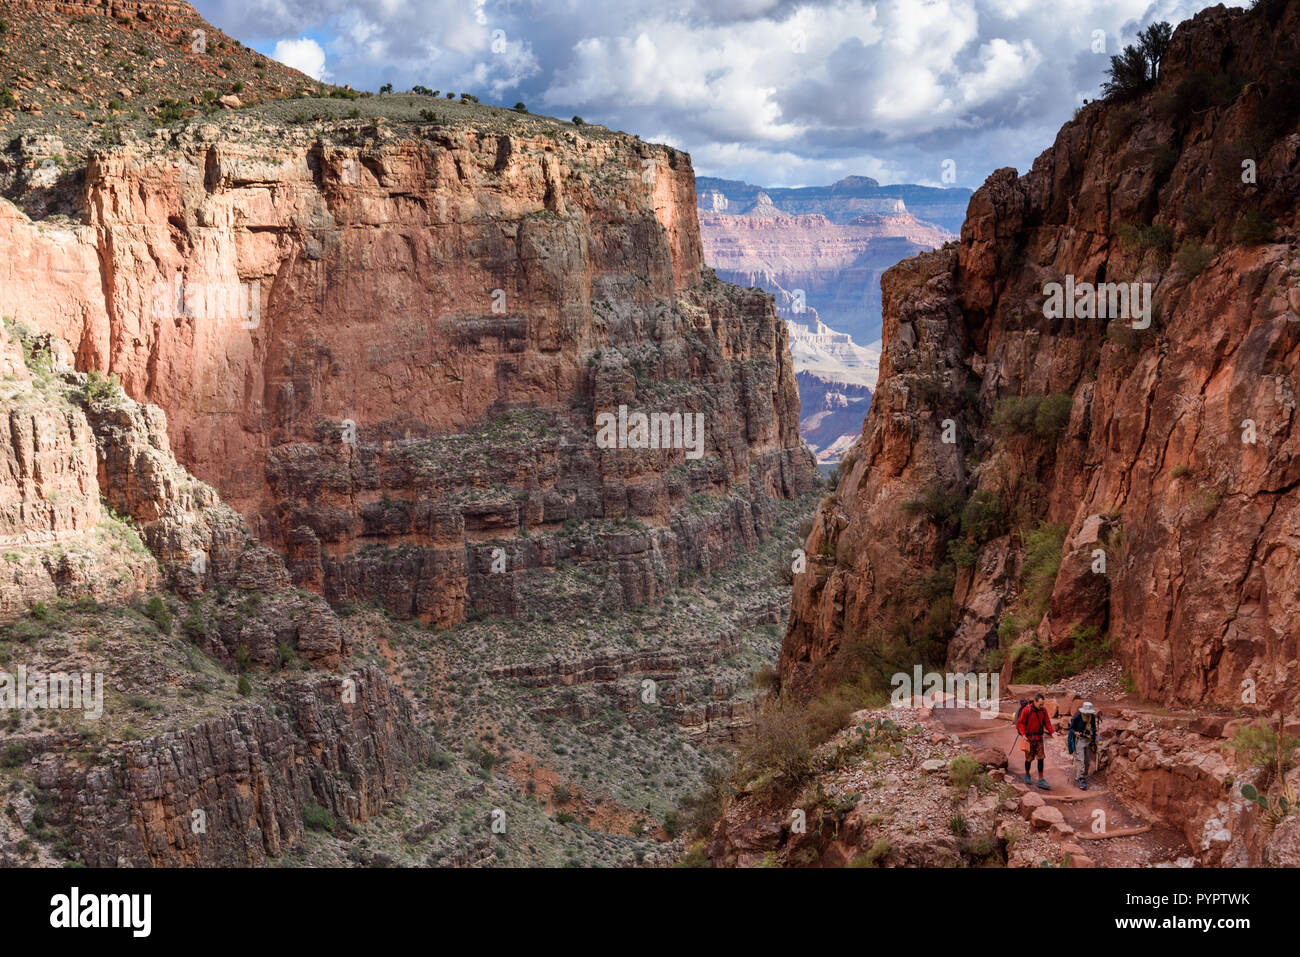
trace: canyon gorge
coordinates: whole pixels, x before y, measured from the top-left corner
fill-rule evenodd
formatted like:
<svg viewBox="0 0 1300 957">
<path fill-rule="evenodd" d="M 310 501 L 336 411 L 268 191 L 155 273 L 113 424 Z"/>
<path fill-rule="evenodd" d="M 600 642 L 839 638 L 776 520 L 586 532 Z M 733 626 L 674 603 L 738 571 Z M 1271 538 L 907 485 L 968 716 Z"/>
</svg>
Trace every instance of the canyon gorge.
<svg viewBox="0 0 1300 957">
<path fill-rule="evenodd" d="M 1293 436 L 1300 325 L 1299 2 L 1208 9 L 1176 27 L 1150 87 L 1083 105 L 1026 173 L 1000 168 L 974 192 L 845 178 L 827 187 L 776 188 L 696 175 L 687 152 L 574 118 L 569 122 L 436 91 L 365 93 L 321 82 L 259 55 L 176 0 L 3 4 L 0 188 L 0 455 L 0 865 L 49 867 L 934 866 L 1300 866 L 1300 671 L 1295 640 L 1300 461 Z M 1086 697 L 1104 706 L 1101 788 L 1073 792 L 1054 753 L 1050 797 L 1020 787 L 1013 726 L 937 700 L 891 708 L 890 677 L 916 669 L 996 677 L 1004 713 L 1040 688 L 1063 719 Z M 101 711 L 10 704 L 17 672 L 103 676 Z M 1055 314 L 1044 287 L 1069 282 L 1149 290 L 1150 315 Z M 666 426 L 643 441 L 601 442 L 595 423 L 619 410 L 703 422 L 699 456 Z"/>
</svg>

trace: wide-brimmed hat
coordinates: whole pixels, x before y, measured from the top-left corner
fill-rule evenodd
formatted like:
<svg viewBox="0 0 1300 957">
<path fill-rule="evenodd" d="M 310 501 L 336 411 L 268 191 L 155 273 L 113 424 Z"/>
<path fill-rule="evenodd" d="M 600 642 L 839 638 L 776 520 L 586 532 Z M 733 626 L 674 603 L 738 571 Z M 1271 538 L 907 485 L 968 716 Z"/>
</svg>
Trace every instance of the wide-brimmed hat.
<svg viewBox="0 0 1300 957">
<path fill-rule="evenodd" d="M 1095 713 L 1093 704 L 1090 702 L 1086 702 L 1081 706 L 1080 712 L 1086 714 L 1093 714 Z"/>
</svg>

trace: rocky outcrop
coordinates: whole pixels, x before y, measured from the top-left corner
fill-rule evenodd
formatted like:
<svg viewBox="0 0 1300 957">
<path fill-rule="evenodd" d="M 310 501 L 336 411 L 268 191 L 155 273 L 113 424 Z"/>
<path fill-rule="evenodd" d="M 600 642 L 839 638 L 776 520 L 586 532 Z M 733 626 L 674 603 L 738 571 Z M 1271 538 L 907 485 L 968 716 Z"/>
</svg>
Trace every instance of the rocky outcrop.
<svg viewBox="0 0 1300 957">
<path fill-rule="evenodd" d="M 701 548 L 680 538 L 683 504 L 701 494 L 750 502 L 745 515 L 719 513 L 703 540 L 730 538 L 736 526 L 761 533 L 771 496 L 791 496 L 812 486 L 814 467 L 797 434 L 797 398 L 785 331 L 765 296 L 728 287 L 702 271 L 691 167 L 685 154 L 600 131 L 579 131 L 528 118 L 519 133 L 482 107 L 483 129 L 449 122 L 392 130 L 383 121 L 292 131 L 240 119 L 184 130 L 171 142 L 114 148 L 93 156 L 86 173 L 87 225 L 64 230 L 31 223 L 11 206 L 0 207 L 0 233 L 25 256 L 1 267 L 0 308 L 73 342 L 78 366 L 117 373 L 129 395 L 161 406 L 178 459 L 246 517 L 254 535 L 287 555 L 293 580 L 340 602 L 377 599 L 394 612 L 449 626 L 473 608 L 499 610 L 501 587 L 478 557 L 489 541 L 523 556 L 509 576 L 551 566 L 563 549 L 555 535 L 567 523 L 637 520 L 654 530 L 654 556 L 598 556 L 631 582 L 700 569 Z M 699 457 L 682 449 L 600 449 L 594 416 L 620 407 L 705 416 Z M 627 601 L 644 600 L 648 588 L 629 584 Z"/>
<path fill-rule="evenodd" d="M 1300 269 L 1293 200 L 1300 177 L 1300 141 L 1291 76 L 1300 6 L 1294 3 L 1242 12 L 1213 7 L 1178 27 L 1154 92 L 1087 106 L 1023 177 L 1001 169 L 973 196 L 959 247 L 904 261 L 884 276 L 885 346 L 878 388 L 852 460 L 842 464 L 839 485 L 820 510 L 808 541 L 809 571 L 798 577 L 780 670 L 787 687 L 807 690 L 824 680 L 839 648 L 850 638 L 889 646 L 901 659 L 948 654 L 948 663 L 1002 669 L 1005 683 L 1032 661 L 1042 663 L 1086 640 L 1108 639 L 1142 695 L 1161 703 L 1294 712 L 1300 691 L 1296 643 L 1294 528 L 1300 517 L 1294 430 Z M 1150 323 L 1108 301 L 1106 318 L 1049 308 L 1050 283 L 1122 283 L 1150 289 Z"/>
<path fill-rule="evenodd" d="M 326 89 L 304 74 L 242 44 L 201 18 L 190 3 L 179 0 L 8 0 L 2 5 L 6 27 L 0 61 L 6 95 L 0 103 L 0 141 L 7 145 L 15 137 L 44 139 L 47 146 L 31 164 L 13 161 L 24 154 L 0 153 L 0 188 L 12 196 L 34 187 L 35 192 L 21 197 L 34 215 L 70 211 L 59 194 L 79 185 L 79 161 L 89 149 L 137 133 L 150 136 L 154 121 L 168 123 L 175 114 L 192 116 L 239 104 L 254 104 Z"/>
<path fill-rule="evenodd" d="M 189 599 L 215 588 L 266 599 L 256 617 L 241 615 L 231 602 L 216 601 L 211 621 L 190 636 L 207 654 L 231 661 L 240 645 L 255 664 L 278 664 L 281 648 L 291 648 L 306 661 L 331 669 L 338 667 L 350 641 L 347 632 L 320 599 L 294 589 L 281 556 L 255 541 L 241 517 L 221 501 L 213 488 L 195 479 L 172 457 L 166 433 L 166 417 L 159 408 L 134 402 L 103 377 L 74 372 L 68 347 L 56 338 L 16 327 L 0 329 L 0 368 L 5 368 L 9 465 L 0 495 L 7 503 L 5 549 L 0 564 L 0 620 L 11 621 L 58 599 L 124 602 L 165 587 Z"/>
<path fill-rule="evenodd" d="M 317 810 L 314 822 L 358 823 L 382 811 L 407 782 L 409 769 L 429 753 L 429 743 L 413 726 L 410 705 L 382 672 L 372 668 L 346 677 L 290 682 L 277 692 L 275 711 L 259 706 L 228 712 L 205 722 L 144 741 L 113 745 L 88 769 L 58 753 L 44 754 L 36 763 L 32 778 L 52 802 L 51 824 L 67 828 L 80 859 L 89 866 L 253 866 L 300 847 L 304 837 L 304 809 L 312 805 L 329 813 L 329 820 Z"/>
<path fill-rule="evenodd" d="M 1242 726 L 1242 720 L 1205 719 L 1195 720 L 1158 718 L 1124 712 L 1103 731 L 1103 748 L 1107 754 L 1106 785 L 1150 820 L 1162 822 L 1183 833 L 1202 866 L 1294 867 L 1300 864 L 1295 837 L 1300 818 L 1293 814 L 1273 823 L 1257 804 L 1242 796 L 1242 784 L 1266 785 L 1258 768 L 1240 768 L 1233 763 L 1229 731 Z M 1293 792 L 1300 787 L 1300 768 L 1293 763 L 1286 780 Z"/>
<path fill-rule="evenodd" d="M 95 435 L 75 391 L 62 377 L 71 372 L 66 346 L 59 350 L 57 341 L 7 324 L 0 326 L 0 367 L 6 383 L 0 395 L 0 453 L 5 459 L 0 482 L 0 536 L 4 541 L 0 562 L 0 622 L 9 622 L 59 598 L 125 601 L 158 584 L 161 570 L 130 529 L 102 507 Z"/>
</svg>

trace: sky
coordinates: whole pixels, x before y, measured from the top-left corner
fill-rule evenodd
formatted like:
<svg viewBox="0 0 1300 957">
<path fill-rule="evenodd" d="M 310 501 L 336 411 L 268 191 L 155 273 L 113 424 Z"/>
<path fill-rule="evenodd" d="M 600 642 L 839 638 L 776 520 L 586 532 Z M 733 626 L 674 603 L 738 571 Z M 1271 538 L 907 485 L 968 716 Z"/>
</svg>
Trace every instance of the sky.
<svg viewBox="0 0 1300 957">
<path fill-rule="evenodd" d="M 530 111 L 602 124 L 689 151 L 697 173 L 771 186 L 825 185 L 849 175 L 869 175 L 883 182 L 978 187 L 993 170 L 1009 165 L 1024 173 L 1083 101 L 1097 97 L 1110 57 L 1154 21 L 1178 22 L 1213 4 L 1207 0 L 836 0 L 824 2 L 773 0 L 191 0 L 203 17 L 257 50 L 320 79 L 371 91 L 390 81 L 399 92 L 417 85 L 478 95 L 484 103 L 526 104 Z"/>
</svg>

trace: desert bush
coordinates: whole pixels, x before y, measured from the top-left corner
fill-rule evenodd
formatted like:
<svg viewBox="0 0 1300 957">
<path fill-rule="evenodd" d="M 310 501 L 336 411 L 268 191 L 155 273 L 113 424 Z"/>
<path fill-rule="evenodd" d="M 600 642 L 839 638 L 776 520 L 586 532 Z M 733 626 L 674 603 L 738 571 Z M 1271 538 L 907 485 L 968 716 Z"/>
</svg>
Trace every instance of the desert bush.
<svg viewBox="0 0 1300 957">
<path fill-rule="evenodd" d="M 1198 276 L 1209 264 L 1213 260 L 1215 253 L 1213 247 L 1189 240 L 1183 243 L 1174 256 L 1174 260 L 1181 270 L 1189 279 Z"/>
<path fill-rule="evenodd" d="M 964 791 L 974 783 L 980 774 L 981 766 L 969 755 L 960 755 L 952 759 L 949 765 L 949 782 L 955 787 Z"/>
<path fill-rule="evenodd" d="M 331 813 L 325 808 L 316 802 L 309 802 L 304 805 L 302 813 L 303 823 L 308 830 L 315 830 L 331 832 L 335 830 L 335 821 Z"/>
<path fill-rule="evenodd" d="M 855 868 L 876 868 L 888 857 L 892 850 L 892 844 L 888 839 L 883 837 L 876 840 L 871 848 L 854 858 L 849 866 Z"/>
<path fill-rule="evenodd" d="M 1063 558 L 1062 551 L 1066 530 L 1064 525 L 1041 523 L 1024 537 L 1024 559 L 1021 578 L 1022 591 L 1027 605 L 1040 612 L 1045 609 Z"/>
<path fill-rule="evenodd" d="M 148 600 L 144 607 L 144 614 L 154 622 L 162 633 L 170 633 L 173 620 L 173 615 L 167 603 L 159 596 L 155 595 Z"/>
<path fill-rule="evenodd" d="M 693 834 L 702 835 L 710 831 L 723 814 L 732 793 L 730 782 L 726 772 L 710 764 L 705 770 L 703 777 L 703 788 L 697 793 L 683 797 L 680 803 L 682 820 L 688 831 Z"/>
<path fill-rule="evenodd" d="M 1140 226 L 1124 223 L 1118 226 L 1117 233 L 1122 243 L 1135 248 L 1144 254 L 1149 251 L 1155 250 L 1161 258 L 1167 257 L 1172 250 L 1173 244 L 1173 233 L 1171 227 L 1163 224 L 1152 224 L 1145 226 Z"/>
<path fill-rule="evenodd" d="M 908 515 L 922 515 L 939 529 L 955 530 L 958 526 L 964 505 L 965 498 L 960 485 L 935 482 L 927 486 L 917 498 L 906 501 L 902 507 Z"/>
<path fill-rule="evenodd" d="M 739 743 L 738 752 L 739 765 L 751 779 L 769 773 L 780 773 L 789 785 L 798 785 L 812 773 L 812 748 L 810 743 L 808 726 L 803 714 L 793 707 L 783 707 L 775 702 L 768 702 L 757 709 L 753 723 Z"/>
<path fill-rule="evenodd" d="M 1242 726 L 1229 741 L 1229 746 L 1247 766 L 1260 769 L 1264 775 L 1263 787 L 1275 778 L 1286 774 L 1291 765 L 1291 755 L 1300 744 L 1300 739 L 1286 734 L 1285 730 L 1274 729 L 1261 719 L 1258 723 Z"/>
<path fill-rule="evenodd" d="M 961 515 L 961 533 L 969 541 L 980 546 L 1003 532 L 1007 520 L 1005 506 L 996 492 L 986 489 L 981 489 L 974 492 L 963 508 Z"/>
<path fill-rule="evenodd" d="M 1272 242 L 1276 234 L 1277 224 L 1272 216 L 1257 208 L 1251 208 L 1242 213 L 1234 225 L 1233 232 L 1234 241 L 1248 245 L 1259 245 Z"/>
</svg>

